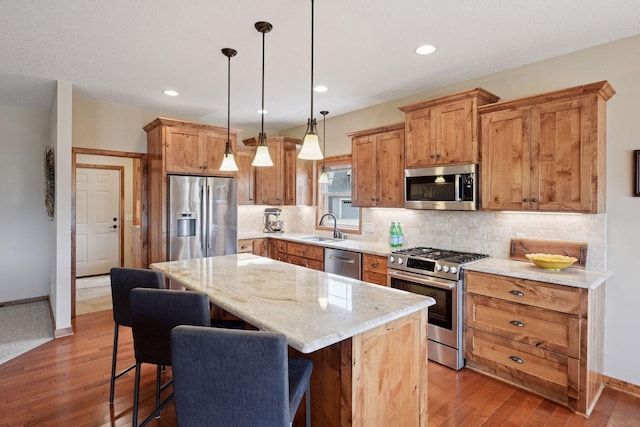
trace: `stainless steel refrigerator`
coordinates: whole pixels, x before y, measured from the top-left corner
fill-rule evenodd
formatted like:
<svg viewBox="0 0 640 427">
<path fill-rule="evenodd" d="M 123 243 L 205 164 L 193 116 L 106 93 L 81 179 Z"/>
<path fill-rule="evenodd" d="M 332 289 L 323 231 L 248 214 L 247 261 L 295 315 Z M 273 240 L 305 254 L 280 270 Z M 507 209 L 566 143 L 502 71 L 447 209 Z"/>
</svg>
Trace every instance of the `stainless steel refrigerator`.
<svg viewBox="0 0 640 427">
<path fill-rule="evenodd" d="M 168 257 L 169 261 L 232 254 L 237 254 L 237 182 L 235 178 L 168 175 Z"/>
</svg>

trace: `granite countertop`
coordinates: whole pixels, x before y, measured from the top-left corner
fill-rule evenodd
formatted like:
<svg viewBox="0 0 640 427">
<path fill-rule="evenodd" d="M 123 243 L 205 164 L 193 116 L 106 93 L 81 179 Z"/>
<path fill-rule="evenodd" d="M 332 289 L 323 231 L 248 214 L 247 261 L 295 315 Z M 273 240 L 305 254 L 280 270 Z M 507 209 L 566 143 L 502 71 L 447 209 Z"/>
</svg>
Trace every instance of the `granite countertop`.
<svg viewBox="0 0 640 427">
<path fill-rule="evenodd" d="M 245 233 L 238 234 L 238 239 L 267 238 L 272 238 L 309 244 L 312 244 L 324 247 L 347 250 L 386 257 L 392 250 L 387 243 L 382 243 L 372 242 L 350 239 L 326 241 L 321 242 L 306 240 L 302 238 L 316 235 L 320 236 L 327 237 L 325 234 L 311 233 L 307 234 L 283 232 L 284 233 L 261 233 L 263 232 L 249 233 Z"/>
<path fill-rule="evenodd" d="M 435 304 L 432 298 L 351 279 L 249 254 L 239 254 L 151 264 L 150 268 L 164 272 L 166 276 L 190 289 L 206 292 L 213 303 L 260 329 L 282 333 L 287 336 L 288 344 L 303 353 L 310 353 Z"/>
<path fill-rule="evenodd" d="M 545 282 L 561 285 L 591 289 L 595 289 L 606 281 L 611 275 L 611 272 L 584 269 L 572 267 L 559 271 L 551 271 L 540 268 L 528 262 L 508 259 L 494 258 L 486 258 L 480 260 L 474 261 L 464 265 L 464 269 L 468 271 L 474 271 L 502 275 L 506 276 Z"/>
</svg>

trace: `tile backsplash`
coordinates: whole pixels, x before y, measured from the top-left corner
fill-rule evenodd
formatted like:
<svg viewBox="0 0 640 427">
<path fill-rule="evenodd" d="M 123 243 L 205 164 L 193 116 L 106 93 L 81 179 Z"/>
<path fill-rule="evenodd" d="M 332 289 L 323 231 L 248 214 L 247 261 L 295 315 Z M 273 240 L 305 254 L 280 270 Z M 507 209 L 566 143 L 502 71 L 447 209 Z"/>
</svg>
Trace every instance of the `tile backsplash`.
<svg viewBox="0 0 640 427">
<path fill-rule="evenodd" d="M 347 233 L 351 239 L 383 243 L 388 241 L 388 232 L 390 221 L 396 220 L 401 222 L 405 238 L 405 246 L 428 246 L 446 249 L 485 253 L 496 258 L 508 258 L 510 239 L 516 237 L 581 241 L 588 243 L 587 268 L 597 270 L 606 270 L 606 214 L 582 214 L 511 212 L 470 212 L 371 208 L 362 210 L 362 222 L 369 228 L 373 225 L 373 232 L 364 232 L 360 235 Z M 283 207 L 280 219 L 284 220 L 284 231 L 297 233 L 324 234 L 315 229 L 315 207 Z M 262 217 L 265 206 L 239 206 L 239 234 L 261 232 L 263 228 Z"/>
</svg>

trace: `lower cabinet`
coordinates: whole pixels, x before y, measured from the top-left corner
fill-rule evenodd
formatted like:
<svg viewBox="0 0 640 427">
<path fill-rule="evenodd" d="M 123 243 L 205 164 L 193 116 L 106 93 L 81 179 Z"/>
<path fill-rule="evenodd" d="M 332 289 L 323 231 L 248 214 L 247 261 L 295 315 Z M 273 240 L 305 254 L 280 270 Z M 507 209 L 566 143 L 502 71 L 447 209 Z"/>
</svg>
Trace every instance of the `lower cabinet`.
<svg viewBox="0 0 640 427">
<path fill-rule="evenodd" d="M 485 273 L 465 271 L 466 296 L 465 309 L 465 355 L 468 367 L 502 379 L 567 406 L 574 411 L 588 416 L 596 402 L 602 389 L 603 349 L 604 284 L 595 289 L 579 288 Z"/>
<path fill-rule="evenodd" d="M 253 253 L 251 254 L 267 257 L 268 253 L 267 238 L 258 238 L 254 239 L 238 239 L 238 253 Z"/>
<path fill-rule="evenodd" d="M 362 280 L 368 282 L 384 286 L 388 286 L 387 279 L 387 257 L 368 254 L 363 254 L 362 261 Z"/>
<path fill-rule="evenodd" d="M 324 247 L 294 242 L 288 242 L 287 244 L 288 262 L 290 263 L 317 270 L 324 271 Z"/>
</svg>

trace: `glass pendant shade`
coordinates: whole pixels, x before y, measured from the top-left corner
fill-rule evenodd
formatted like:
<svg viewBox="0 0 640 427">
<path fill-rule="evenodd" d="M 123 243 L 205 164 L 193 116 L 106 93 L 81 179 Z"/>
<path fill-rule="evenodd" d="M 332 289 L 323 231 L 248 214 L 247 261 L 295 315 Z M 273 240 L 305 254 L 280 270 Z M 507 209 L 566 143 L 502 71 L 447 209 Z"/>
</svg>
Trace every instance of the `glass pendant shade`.
<svg viewBox="0 0 640 427">
<path fill-rule="evenodd" d="M 329 182 L 329 180 L 328 175 L 323 166 L 322 171 L 318 180 L 318 183 L 323 184 L 328 184 Z"/>
<path fill-rule="evenodd" d="M 256 149 L 256 153 L 253 161 L 251 166 L 255 166 L 264 167 L 273 166 L 273 164 L 269 151 L 268 147 L 265 140 L 265 136 L 262 132 L 260 135 L 259 142 Z"/>
<path fill-rule="evenodd" d="M 234 155 L 230 148 L 230 144 L 228 141 L 227 145 L 227 149 L 224 154 L 222 163 L 220 167 L 220 171 L 238 171 L 238 167 L 235 161 Z"/>
<path fill-rule="evenodd" d="M 316 123 L 315 118 L 312 122 L 310 118 L 307 125 L 307 130 L 303 139 L 303 143 L 302 148 L 298 156 L 298 158 L 305 160 L 320 160 L 324 158 L 323 154 L 320 148 L 319 142 L 319 138 L 317 134 L 316 127 Z"/>
</svg>

